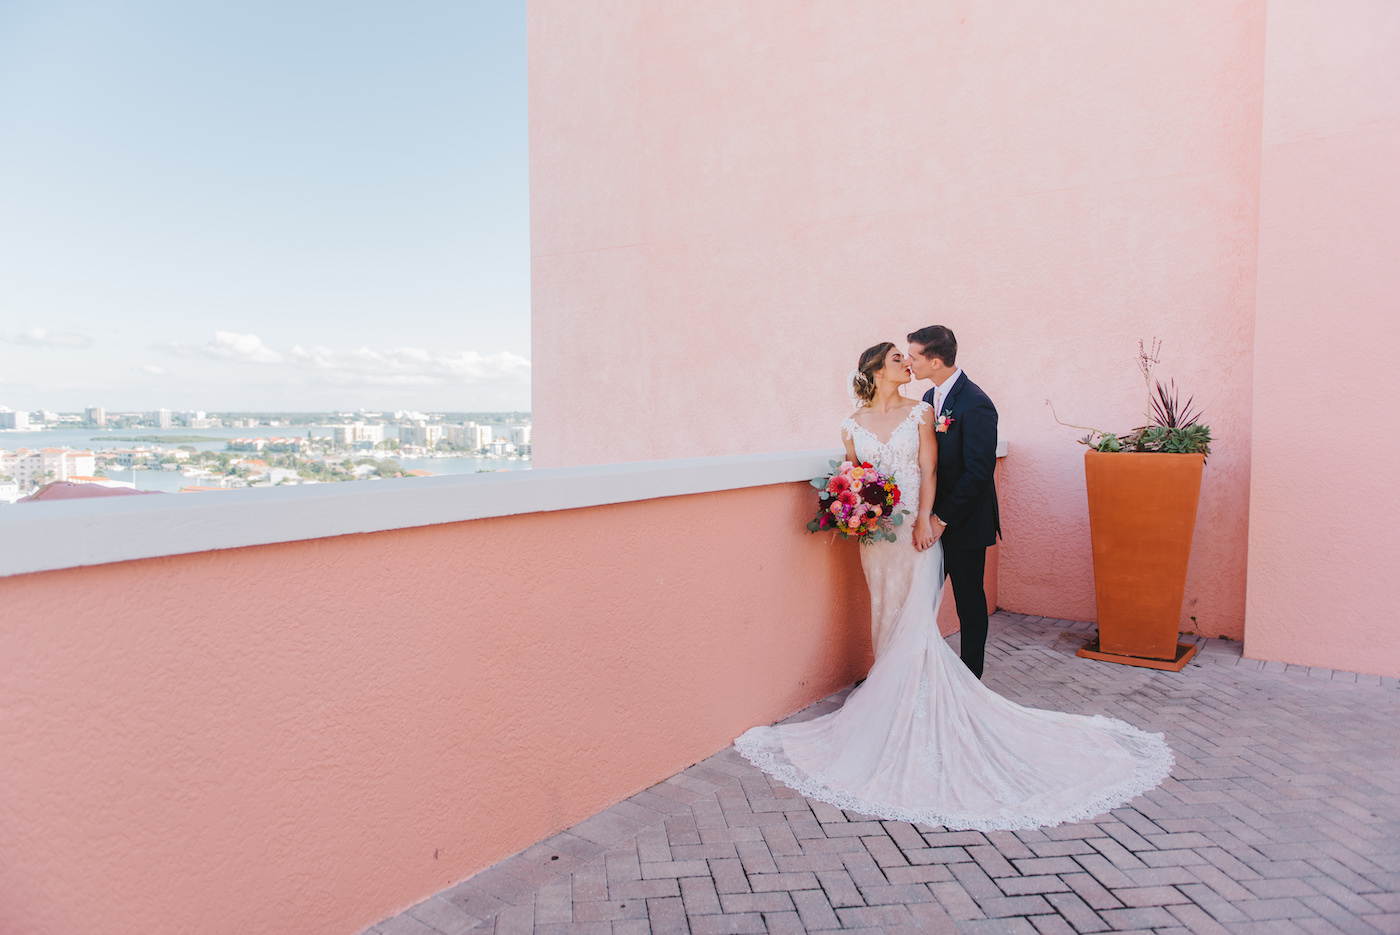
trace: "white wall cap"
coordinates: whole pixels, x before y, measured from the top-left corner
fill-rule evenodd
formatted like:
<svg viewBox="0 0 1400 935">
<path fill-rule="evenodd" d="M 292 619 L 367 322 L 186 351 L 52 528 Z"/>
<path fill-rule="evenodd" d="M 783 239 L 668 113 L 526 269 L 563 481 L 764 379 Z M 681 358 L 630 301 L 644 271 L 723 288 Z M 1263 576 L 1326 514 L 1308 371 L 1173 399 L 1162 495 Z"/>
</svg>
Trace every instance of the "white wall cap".
<svg viewBox="0 0 1400 935">
<path fill-rule="evenodd" d="M 93 498 L 0 506 L 0 576 L 147 558 L 593 506 L 806 480 L 826 472 L 838 452 L 818 450 L 384 480 L 238 489 L 222 492 Z M 1005 441 L 1000 441 L 997 457 L 1005 455 Z"/>
</svg>

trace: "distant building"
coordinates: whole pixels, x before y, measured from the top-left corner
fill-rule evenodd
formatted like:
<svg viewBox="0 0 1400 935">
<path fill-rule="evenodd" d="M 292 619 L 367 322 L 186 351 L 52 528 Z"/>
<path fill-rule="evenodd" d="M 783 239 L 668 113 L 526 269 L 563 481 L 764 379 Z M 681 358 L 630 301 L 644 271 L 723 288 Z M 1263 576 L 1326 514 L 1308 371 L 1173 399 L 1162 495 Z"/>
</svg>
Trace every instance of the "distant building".
<svg viewBox="0 0 1400 935">
<path fill-rule="evenodd" d="M 445 426 L 444 439 L 452 444 L 472 450 L 480 450 L 489 446 L 493 438 L 493 431 L 492 426 L 479 424 L 475 422 L 468 422 L 458 426 Z"/>
<path fill-rule="evenodd" d="M 96 472 L 96 460 L 92 451 L 79 452 L 56 448 L 47 448 L 40 450 L 22 448 L 12 452 L 0 450 L 0 474 L 8 475 L 17 484 L 22 492 L 26 492 L 34 487 L 52 480 L 66 480 L 75 475 L 90 476 Z"/>
<path fill-rule="evenodd" d="M 153 460 L 158 460 L 160 454 L 155 448 L 135 448 L 131 449 L 119 449 L 108 455 L 108 459 L 123 467 L 129 468 L 136 464 L 147 465 Z"/>
<path fill-rule="evenodd" d="M 510 432 L 510 441 L 518 447 L 529 446 L 531 443 L 531 432 L 532 426 L 528 425 L 513 427 Z"/>
<path fill-rule="evenodd" d="M 29 412 L 16 412 L 0 406 L 0 430 L 29 429 Z"/>
<path fill-rule="evenodd" d="M 171 410 L 163 408 L 155 411 L 152 415 L 152 421 L 155 426 L 162 429 L 167 429 L 172 427 L 173 423 L 173 418 Z"/>
<path fill-rule="evenodd" d="M 407 426 L 401 426 L 399 430 L 400 444 L 406 447 L 420 447 L 431 450 L 436 447 L 439 441 L 443 440 L 443 426 L 429 424 L 424 420 L 419 420 L 415 423 Z"/>
<path fill-rule="evenodd" d="M 188 411 L 180 414 L 179 417 L 185 426 L 196 429 L 201 428 L 212 428 L 221 427 L 222 423 L 221 420 L 206 417 L 205 411 Z"/>
<path fill-rule="evenodd" d="M 105 410 L 101 407 L 89 407 L 85 409 L 85 422 L 101 427 L 105 427 L 106 423 L 106 417 Z"/>
<path fill-rule="evenodd" d="M 0 480 L 0 504 L 13 504 L 18 499 L 20 494 L 19 485 L 15 482 L 11 480 Z"/>
<path fill-rule="evenodd" d="M 54 423 L 59 422 L 61 418 L 59 414 L 50 410 L 40 409 L 35 414 L 36 419 L 43 423 Z"/>
<path fill-rule="evenodd" d="M 95 485 L 104 487 L 115 488 L 135 489 L 135 482 L 116 480 L 94 476 L 70 475 L 66 480 L 70 483 Z"/>
<path fill-rule="evenodd" d="M 361 420 L 348 424 L 331 426 L 332 436 L 332 442 L 335 447 L 348 449 L 353 448 L 371 448 L 383 441 L 384 437 L 384 426 L 380 424 L 367 424 Z"/>
<path fill-rule="evenodd" d="M 205 411 L 185 411 L 174 414 L 173 421 L 190 428 L 214 428 L 223 426 L 221 420 L 207 417 Z"/>
</svg>

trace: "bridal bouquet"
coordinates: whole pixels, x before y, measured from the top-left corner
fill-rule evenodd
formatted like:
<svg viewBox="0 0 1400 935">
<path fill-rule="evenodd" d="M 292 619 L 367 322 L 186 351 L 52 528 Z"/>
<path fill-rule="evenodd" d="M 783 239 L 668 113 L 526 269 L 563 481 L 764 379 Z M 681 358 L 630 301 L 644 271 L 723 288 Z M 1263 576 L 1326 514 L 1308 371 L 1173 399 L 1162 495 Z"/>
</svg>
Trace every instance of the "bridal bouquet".
<svg viewBox="0 0 1400 935">
<path fill-rule="evenodd" d="M 867 462 L 860 463 L 831 461 L 832 473 L 812 479 L 811 485 L 818 490 L 817 515 L 806 525 L 809 532 L 833 530 L 843 538 L 854 538 L 866 543 L 896 540 L 894 527 L 902 525 L 908 511 L 896 509 L 900 501 L 900 491 L 893 478 Z"/>
</svg>

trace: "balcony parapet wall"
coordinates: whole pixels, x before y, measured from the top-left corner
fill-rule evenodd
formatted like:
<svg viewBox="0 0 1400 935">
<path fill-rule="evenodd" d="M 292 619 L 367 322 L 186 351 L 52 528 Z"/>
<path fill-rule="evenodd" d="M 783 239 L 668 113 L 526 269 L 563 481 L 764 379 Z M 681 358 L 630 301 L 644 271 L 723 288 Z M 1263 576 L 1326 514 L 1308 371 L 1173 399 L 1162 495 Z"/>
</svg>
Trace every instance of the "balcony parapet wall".
<svg viewBox="0 0 1400 935">
<path fill-rule="evenodd" d="M 220 933 L 288 931 L 350 935 L 720 750 L 749 725 L 772 722 L 860 676 L 870 664 L 868 603 L 855 545 L 805 533 L 814 498 L 807 480 L 827 467 L 825 451 L 311 487 L 15 506 L 0 515 L 0 842 L 0 932 Z"/>
<path fill-rule="evenodd" d="M 806 480 L 827 470 L 834 451 L 809 451 L 497 472 L 472 475 L 234 490 L 207 494 L 23 504 L 0 512 L 0 576 L 133 560 L 568 509 L 574 509 Z"/>
</svg>

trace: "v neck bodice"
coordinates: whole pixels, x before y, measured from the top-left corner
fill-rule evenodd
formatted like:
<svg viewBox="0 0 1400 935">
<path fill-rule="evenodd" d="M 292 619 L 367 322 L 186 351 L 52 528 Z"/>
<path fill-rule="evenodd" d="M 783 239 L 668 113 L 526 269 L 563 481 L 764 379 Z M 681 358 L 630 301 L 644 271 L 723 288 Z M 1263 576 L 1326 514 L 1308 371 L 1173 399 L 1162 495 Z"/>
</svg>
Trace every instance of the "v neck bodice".
<svg viewBox="0 0 1400 935">
<path fill-rule="evenodd" d="M 847 417 L 842 423 L 845 434 L 850 438 L 859 460 L 873 464 L 894 475 L 907 500 L 917 501 L 919 470 L 918 462 L 919 448 L 918 426 L 924 424 L 931 408 L 927 403 L 921 402 L 910 408 L 908 415 L 891 431 L 888 438 L 882 441 L 875 433 L 863 426 L 852 417 Z"/>
</svg>

